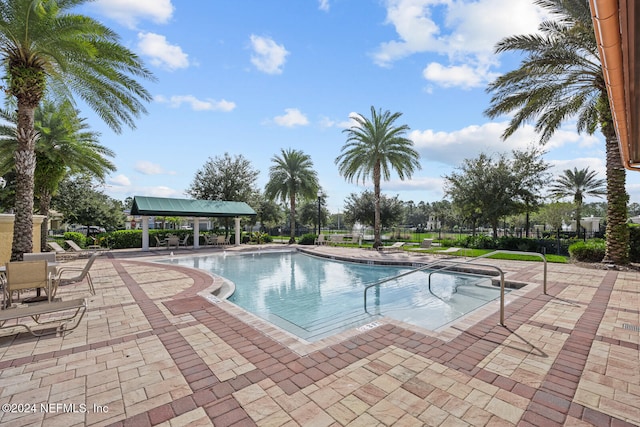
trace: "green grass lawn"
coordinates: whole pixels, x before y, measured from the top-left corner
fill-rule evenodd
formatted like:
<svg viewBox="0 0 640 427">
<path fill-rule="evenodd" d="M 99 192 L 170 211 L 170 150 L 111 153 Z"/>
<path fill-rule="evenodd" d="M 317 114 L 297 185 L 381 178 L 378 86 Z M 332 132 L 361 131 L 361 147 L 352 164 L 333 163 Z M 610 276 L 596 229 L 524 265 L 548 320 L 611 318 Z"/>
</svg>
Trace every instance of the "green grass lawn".
<svg viewBox="0 0 640 427">
<path fill-rule="evenodd" d="M 543 262 L 540 257 L 533 255 L 523 255 L 519 254 L 500 253 L 487 258 L 496 259 L 528 261 L 534 261 Z M 448 252 L 447 255 L 455 256 L 478 257 L 494 251 L 493 249 L 477 249 L 461 248 L 458 252 Z M 554 263 L 568 263 L 568 257 L 550 254 L 545 255 L 547 262 Z M 433 253 L 437 253 L 448 248 L 444 247 L 435 247 L 437 248 L 421 249 L 414 250 L 414 252 Z"/>
</svg>

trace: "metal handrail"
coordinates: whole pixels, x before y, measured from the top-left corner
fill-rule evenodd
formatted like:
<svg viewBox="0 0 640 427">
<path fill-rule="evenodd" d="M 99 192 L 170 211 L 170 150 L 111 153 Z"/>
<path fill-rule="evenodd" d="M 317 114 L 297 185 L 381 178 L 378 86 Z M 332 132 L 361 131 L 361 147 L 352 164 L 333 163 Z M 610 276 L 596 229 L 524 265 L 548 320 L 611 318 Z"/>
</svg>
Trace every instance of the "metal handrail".
<svg viewBox="0 0 640 427">
<path fill-rule="evenodd" d="M 537 252 L 517 251 L 503 250 L 497 250 L 492 252 L 479 256 L 473 259 L 486 258 L 499 253 L 517 254 L 524 255 L 531 255 L 540 257 L 543 261 L 543 292 L 546 296 L 547 292 L 547 261 L 546 257 L 542 254 Z"/>
<path fill-rule="evenodd" d="M 364 309 L 368 314 L 367 305 L 367 293 L 368 289 L 375 286 L 379 286 L 383 284 L 414 273 L 428 269 L 443 263 L 450 263 L 450 265 L 436 270 L 433 272 L 440 272 L 456 265 L 469 264 L 473 263 L 478 259 L 485 258 L 500 253 L 505 253 L 529 255 L 535 255 L 541 257 L 543 261 L 544 267 L 543 289 L 545 294 L 547 294 L 547 262 L 546 257 L 542 254 L 535 252 L 501 250 L 497 250 L 465 261 L 447 260 L 437 260 L 405 273 L 389 278 L 378 281 L 365 287 L 364 291 Z M 504 272 L 496 266 L 480 264 L 474 264 L 476 265 L 494 268 L 499 271 L 501 277 L 500 296 L 500 325 L 504 327 Z M 431 291 L 429 281 L 429 291 L 433 294 Z M 432 273 L 429 274 L 429 280 Z"/>
</svg>

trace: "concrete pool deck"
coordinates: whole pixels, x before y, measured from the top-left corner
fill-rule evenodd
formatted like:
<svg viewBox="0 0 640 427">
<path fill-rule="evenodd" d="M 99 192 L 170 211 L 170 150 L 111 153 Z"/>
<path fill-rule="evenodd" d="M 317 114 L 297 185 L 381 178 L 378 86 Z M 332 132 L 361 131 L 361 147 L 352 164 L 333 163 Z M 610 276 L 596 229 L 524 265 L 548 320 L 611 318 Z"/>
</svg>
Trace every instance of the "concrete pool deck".
<svg viewBox="0 0 640 427">
<path fill-rule="evenodd" d="M 104 425 L 327 426 L 514 425 L 586 425 L 609 426 L 640 425 L 640 271 L 600 270 L 568 264 L 548 264 L 548 295 L 542 293 L 542 262 L 486 261 L 504 269 L 508 279 L 530 284 L 507 295 L 505 326 L 498 325 L 498 306 L 495 302 L 434 332 L 392 321 L 354 330 L 309 345 L 228 303 L 202 298 L 222 282 L 205 272 L 148 261 L 169 255 L 167 249 L 144 254 L 138 251 L 112 251 L 96 260 L 91 272 L 97 295 L 91 297 L 86 283 L 61 287 L 58 296 L 64 299 L 87 297 L 88 311 L 78 328 L 64 336 L 33 337 L 21 331 L 0 330 L 0 426 L 45 425 L 49 426 Z M 422 260 L 430 256 L 406 253 L 385 253 L 347 248 L 323 247 L 312 249 L 331 255 L 383 260 L 393 259 Z M 174 255 L 216 253 L 223 249 L 178 249 Z M 83 266 L 83 259 L 71 263 Z"/>
</svg>

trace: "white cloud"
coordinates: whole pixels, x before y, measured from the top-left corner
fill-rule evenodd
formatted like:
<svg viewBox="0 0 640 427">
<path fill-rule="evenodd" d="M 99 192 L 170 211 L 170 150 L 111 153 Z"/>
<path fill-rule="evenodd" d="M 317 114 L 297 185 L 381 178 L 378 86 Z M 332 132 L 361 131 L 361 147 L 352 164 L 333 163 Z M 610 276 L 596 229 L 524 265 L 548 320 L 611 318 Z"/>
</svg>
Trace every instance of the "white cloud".
<svg viewBox="0 0 640 427">
<path fill-rule="evenodd" d="M 191 95 L 177 95 L 167 98 L 162 95 L 158 95 L 153 98 L 156 102 L 169 104 L 170 107 L 174 108 L 178 108 L 185 104 L 189 105 L 193 111 L 212 111 L 229 112 L 235 109 L 236 105 L 234 102 L 228 101 L 223 99 L 218 101 L 210 99 L 205 100 L 201 100 Z"/>
<path fill-rule="evenodd" d="M 96 0 L 93 4 L 101 14 L 115 20 L 121 24 L 130 28 L 134 28 L 140 20 L 150 20 L 155 23 L 162 24 L 167 23 L 173 15 L 174 8 L 170 0 Z"/>
<path fill-rule="evenodd" d="M 598 174 L 597 179 L 606 179 L 606 164 L 604 158 L 582 157 L 584 158 L 578 158 L 567 160 L 550 160 L 551 167 L 550 172 L 555 176 L 562 174 L 564 170 L 576 168 L 580 170 L 588 167 L 590 170 L 594 171 Z"/>
<path fill-rule="evenodd" d="M 130 179 L 126 176 L 122 174 L 121 174 L 114 177 L 110 178 L 108 182 L 110 185 L 119 186 L 129 186 L 132 184 L 131 183 Z"/>
<path fill-rule="evenodd" d="M 408 137 L 414 142 L 416 150 L 420 152 L 422 161 L 432 161 L 458 167 L 464 159 L 475 158 L 481 153 L 491 155 L 510 152 L 514 150 L 524 150 L 533 144 L 537 144 L 540 138 L 531 125 L 524 125 L 505 141 L 501 137 L 508 124 L 507 122 L 490 122 L 480 125 L 471 125 L 451 132 L 437 131 L 431 129 L 411 131 Z M 542 148 L 549 152 L 567 145 L 573 145 L 582 146 L 585 140 L 591 141 L 596 137 L 579 135 L 575 131 L 571 131 L 568 126 L 557 131 L 547 144 Z"/>
<path fill-rule="evenodd" d="M 284 115 L 280 116 L 276 116 L 273 120 L 277 125 L 287 127 L 304 126 L 309 124 L 309 120 L 307 118 L 300 110 L 293 108 L 287 108 Z"/>
<path fill-rule="evenodd" d="M 493 78 L 488 68 L 499 65 L 493 52 L 495 44 L 504 37 L 516 34 L 535 33 L 544 15 L 541 9 L 528 0 L 386 0 L 387 16 L 387 23 L 393 25 L 398 35 L 397 39 L 382 43 L 373 55 L 374 62 L 381 66 L 389 66 L 395 61 L 414 54 L 427 53 L 438 54 L 448 58 L 449 64 L 443 65 L 432 63 L 425 70 L 424 77 L 436 84 L 447 86 L 475 87 Z M 440 16 L 441 26 L 431 17 L 435 15 Z M 453 72 L 452 79 L 447 79 L 446 71 Z"/>
<path fill-rule="evenodd" d="M 149 161 L 142 160 L 137 162 L 134 167 L 136 171 L 145 175 L 160 175 L 166 173 L 164 169 L 160 165 L 153 163 Z"/>
<path fill-rule="evenodd" d="M 444 66 L 435 62 L 431 62 L 423 71 L 423 77 L 427 80 L 443 87 L 460 87 L 466 89 L 477 87 L 483 87 L 489 82 L 494 80 L 499 75 L 496 73 L 489 73 L 487 67 L 473 67 L 467 64 Z"/>
<path fill-rule="evenodd" d="M 257 69 L 268 74 L 282 74 L 284 64 L 289 53 L 283 45 L 279 45 L 271 38 L 252 35 L 250 37 L 253 54 L 251 57 L 251 62 L 255 65 Z"/>
<path fill-rule="evenodd" d="M 319 0 L 319 9 L 323 11 L 328 12 L 330 8 L 329 0 Z"/>
<path fill-rule="evenodd" d="M 164 36 L 152 33 L 138 33 L 138 48 L 142 54 L 149 57 L 152 64 L 172 70 L 189 67 L 189 62 L 188 55 L 184 53 L 179 46 L 169 44 Z"/>
</svg>

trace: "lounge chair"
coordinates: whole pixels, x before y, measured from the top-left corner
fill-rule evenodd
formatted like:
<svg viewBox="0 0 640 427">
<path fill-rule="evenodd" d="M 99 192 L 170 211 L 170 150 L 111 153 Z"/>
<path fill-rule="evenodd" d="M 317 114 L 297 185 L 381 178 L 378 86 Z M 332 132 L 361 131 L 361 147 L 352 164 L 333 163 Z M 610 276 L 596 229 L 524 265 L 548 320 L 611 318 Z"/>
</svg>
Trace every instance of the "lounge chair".
<svg viewBox="0 0 640 427">
<path fill-rule="evenodd" d="M 77 259 L 77 258 L 80 254 L 81 253 L 73 252 L 69 252 L 62 248 L 58 243 L 54 241 L 49 241 L 51 242 L 47 242 L 48 247 L 54 251 L 56 255 L 57 259 Z"/>
<path fill-rule="evenodd" d="M 344 236 L 341 234 L 330 235 L 330 243 L 333 245 L 341 244 L 344 243 Z"/>
<path fill-rule="evenodd" d="M 86 278 L 91 294 L 95 296 L 95 291 L 89 271 L 96 258 L 101 254 L 95 251 L 87 261 L 84 267 L 63 267 L 58 270 L 52 285 L 52 293 L 54 296 L 59 286 L 82 282 Z M 70 272 L 77 275 L 69 275 Z"/>
<path fill-rule="evenodd" d="M 405 242 L 395 242 L 395 243 L 389 246 L 382 246 L 378 249 L 384 252 L 391 252 L 402 251 L 402 248 L 405 244 Z"/>
<path fill-rule="evenodd" d="M 315 240 L 315 245 L 322 245 L 326 244 L 325 236 L 324 234 L 320 234 Z"/>
<path fill-rule="evenodd" d="M 95 252 L 97 250 L 93 249 L 84 249 L 79 246 L 75 241 L 71 240 L 65 240 L 65 242 L 71 249 L 73 253 L 77 253 L 81 256 L 89 256 Z"/>
<path fill-rule="evenodd" d="M 185 248 L 188 244 L 188 241 L 190 236 L 188 235 L 186 235 L 183 240 L 179 242 L 179 246 L 185 246 Z"/>
<path fill-rule="evenodd" d="M 79 325 L 86 310 L 86 299 L 74 299 L 74 300 L 46 302 L 31 305 L 24 307 L 8 308 L 0 311 L 0 329 L 7 329 L 17 327 L 23 327 L 34 336 L 41 336 L 52 333 L 64 333 L 73 330 Z M 45 325 L 60 322 L 59 326 L 51 331 L 34 330 L 30 325 L 20 322 L 19 319 L 30 318 L 39 325 Z M 43 315 L 61 312 L 75 310 L 72 315 L 61 318 L 55 318 L 52 320 L 40 321 L 40 316 Z M 75 324 L 70 327 L 66 326 L 74 319 L 76 320 Z M 9 320 L 16 320 L 16 323 L 6 324 Z"/>
</svg>

